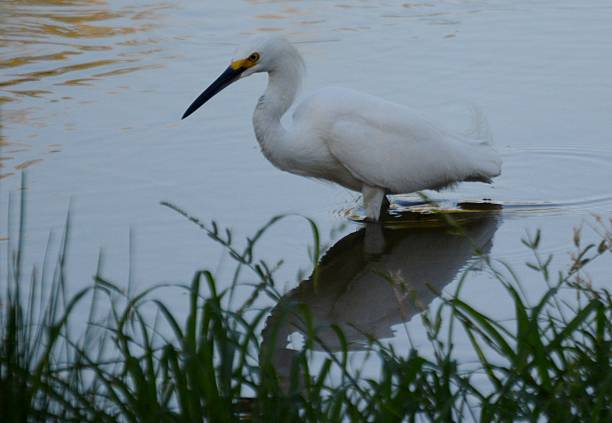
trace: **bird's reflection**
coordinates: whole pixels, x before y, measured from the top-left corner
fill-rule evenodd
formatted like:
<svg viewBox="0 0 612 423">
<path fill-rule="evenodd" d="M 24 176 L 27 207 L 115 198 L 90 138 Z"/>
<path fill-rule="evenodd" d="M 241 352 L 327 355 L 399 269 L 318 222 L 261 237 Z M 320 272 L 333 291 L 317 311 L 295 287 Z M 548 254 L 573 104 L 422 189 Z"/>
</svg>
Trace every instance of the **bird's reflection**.
<svg viewBox="0 0 612 423">
<path fill-rule="evenodd" d="M 283 296 L 270 315 L 263 332 L 263 348 L 268 351 L 279 376 L 287 375 L 295 352 L 287 348 L 287 337 L 294 332 L 305 333 L 303 320 L 298 313 L 286 312 L 298 305 L 309 309 L 319 342 L 315 347 L 333 351 L 341 348 L 340 340 L 331 326 L 337 326 L 342 330 L 351 351 L 366 348 L 368 337 L 379 339 L 393 337 L 392 326 L 406 321 L 426 307 L 446 285 L 453 281 L 458 272 L 491 250 L 493 236 L 499 224 L 499 214 L 484 213 L 473 215 L 462 223 L 461 230 L 445 225 L 405 229 L 389 229 L 377 224 L 372 224 L 346 236 L 331 247 L 320 261 L 317 271 L 293 290 Z"/>
</svg>

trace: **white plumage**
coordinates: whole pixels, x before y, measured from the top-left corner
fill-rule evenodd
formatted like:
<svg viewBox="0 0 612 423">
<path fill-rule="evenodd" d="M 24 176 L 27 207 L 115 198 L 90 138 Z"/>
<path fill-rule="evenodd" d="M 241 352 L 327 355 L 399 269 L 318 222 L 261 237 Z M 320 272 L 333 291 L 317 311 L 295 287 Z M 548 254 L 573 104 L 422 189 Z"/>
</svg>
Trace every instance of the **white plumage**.
<svg viewBox="0 0 612 423">
<path fill-rule="evenodd" d="M 477 181 L 488 182 L 501 172 L 501 158 L 487 140 L 473 139 L 448 132 L 434 125 L 409 108 L 372 96 L 351 90 L 339 88 L 327 88 L 318 90 L 303 100 L 295 110 L 291 127 L 285 128 L 281 122 L 282 117 L 293 103 L 301 84 L 303 72 L 303 61 L 297 50 L 283 37 L 262 36 L 251 39 L 239 49 L 230 66 L 206 91 L 199 96 L 185 113 L 184 119 L 218 92 L 234 81 L 257 72 L 268 72 L 268 86 L 258 102 L 253 115 L 255 134 L 264 155 L 279 169 L 300 175 L 328 180 L 362 193 L 368 219 L 375 221 L 379 219 L 386 194 L 408 193 L 428 189 L 439 189 L 464 181 Z"/>
</svg>

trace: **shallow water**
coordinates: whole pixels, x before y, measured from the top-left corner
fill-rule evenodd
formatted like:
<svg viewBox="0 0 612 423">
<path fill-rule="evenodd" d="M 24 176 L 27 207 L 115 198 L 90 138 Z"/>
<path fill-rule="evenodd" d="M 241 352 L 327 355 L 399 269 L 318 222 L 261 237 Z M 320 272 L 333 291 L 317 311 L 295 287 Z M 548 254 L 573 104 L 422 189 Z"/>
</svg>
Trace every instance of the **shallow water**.
<svg viewBox="0 0 612 423">
<path fill-rule="evenodd" d="M 330 246 L 361 227 L 345 217 L 356 210 L 357 195 L 334 186 L 283 173 L 272 167 L 260 153 L 250 126 L 252 109 L 266 82 L 262 75 L 234 84 L 189 119 L 179 121 L 184 109 L 226 66 L 235 46 L 246 36 L 260 32 L 278 32 L 290 38 L 304 54 L 308 69 L 305 91 L 325 85 L 339 85 L 360 90 L 421 109 L 455 129 L 465 128 L 466 105 L 476 104 L 486 115 L 496 144 L 504 156 L 503 174 L 492 185 L 464 184 L 451 192 L 428 193 L 448 207 L 485 198 L 505 206 L 482 236 L 492 257 L 510 263 L 524 280 L 533 280 L 534 273 L 523 265 L 530 257 L 520 238 L 541 228 L 543 253 L 555 255 L 554 269 L 566 268 L 572 246 L 572 227 L 586 224 L 585 239 L 597 238 L 588 228 L 592 212 L 608 217 L 612 209 L 612 106 L 611 5 L 609 1 L 416 1 L 229 1 L 219 2 L 34 0 L 1 2 L 0 99 L 2 110 L 0 149 L 0 196 L 3 206 L 18 188 L 20 169 L 28 171 L 28 262 L 41 262 L 50 229 L 59 233 L 71 208 L 73 228 L 68 279 L 74 288 L 90 284 L 100 249 L 104 251 L 104 274 L 113 281 L 125 282 L 131 271 L 139 288 L 158 283 L 188 281 L 196 268 L 213 268 L 221 280 L 231 272 L 231 260 L 192 224 L 158 203 L 168 201 L 203 219 L 215 219 L 233 229 L 236 240 L 251 234 L 273 215 L 290 212 L 312 217 L 320 226 L 324 239 Z M 408 230 L 373 237 L 393 271 L 429 275 L 440 288 L 453 289 L 458 273 L 474 261 L 469 252 L 447 241 L 448 234 L 432 228 L 420 238 Z M 309 271 L 308 247 L 312 240 L 307 223 L 295 216 L 275 226 L 257 248 L 262 257 L 271 261 L 286 260 L 277 277 L 288 292 L 299 285 L 298 271 Z M 382 305 L 392 293 L 375 291 L 380 297 L 375 308 L 360 303 L 366 294 L 347 297 L 329 321 L 359 321 L 400 346 L 408 345 L 402 321 L 408 321 L 414 343 L 426 343 L 426 337 L 413 313 Z M 511 306 L 487 272 L 476 270 L 463 292 L 473 304 L 502 319 L 512 314 Z M 415 254 L 439 244 L 430 258 L 449 265 L 445 275 L 430 275 L 414 263 Z M 610 262 L 596 262 L 589 273 L 595 284 L 609 284 Z M 0 246 L 5 258 L 10 236 L 6 214 L 1 215 Z M 526 287 L 534 296 L 544 288 L 538 281 Z M 186 298 L 169 298 L 165 299 L 179 310 Z M 398 208 L 413 199 L 396 198 Z M 359 242 L 350 248 L 366 249 Z"/>
</svg>

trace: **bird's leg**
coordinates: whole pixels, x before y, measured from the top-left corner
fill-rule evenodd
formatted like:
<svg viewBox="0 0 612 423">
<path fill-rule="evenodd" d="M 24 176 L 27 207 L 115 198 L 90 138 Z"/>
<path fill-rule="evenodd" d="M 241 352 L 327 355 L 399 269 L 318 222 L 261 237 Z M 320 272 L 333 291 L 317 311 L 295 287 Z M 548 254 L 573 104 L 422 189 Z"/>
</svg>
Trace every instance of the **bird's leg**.
<svg viewBox="0 0 612 423">
<path fill-rule="evenodd" d="M 389 204 L 389 203 L 386 199 L 385 192 L 382 188 L 365 185 L 362 188 L 363 205 L 366 211 L 367 220 L 376 222 L 380 219 L 381 212 L 385 212 Z"/>
</svg>

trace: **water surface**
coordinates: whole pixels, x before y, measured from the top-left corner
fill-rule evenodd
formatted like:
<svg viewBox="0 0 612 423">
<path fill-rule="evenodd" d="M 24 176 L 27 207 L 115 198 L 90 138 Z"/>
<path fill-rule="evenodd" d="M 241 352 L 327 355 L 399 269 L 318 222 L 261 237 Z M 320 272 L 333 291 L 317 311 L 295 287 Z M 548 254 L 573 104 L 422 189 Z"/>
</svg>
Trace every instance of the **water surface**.
<svg viewBox="0 0 612 423">
<path fill-rule="evenodd" d="M 490 199 L 505 206 L 492 223 L 482 222 L 483 244 L 492 257 L 510 263 L 524 281 L 532 281 L 535 274 L 523 265 L 530 255 L 519 239 L 539 228 L 543 231 L 542 252 L 554 255 L 553 267 L 561 270 L 568 265 L 574 226 L 585 225 L 585 240 L 597 238 L 588 228 L 592 212 L 608 217 L 612 209 L 610 182 L 612 174 L 612 57 L 608 52 L 612 33 L 612 5 L 607 1 L 418 1 L 218 1 L 3 1 L 1 7 L 0 98 L 2 113 L 0 148 L 0 197 L 5 211 L 10 192 L 18 190 L 20 170 L 28 170 L 28 263 L 41 261 L 50 230 L 60 232 L 70 206 L 74 218 L 68 279 L 75 288 L 90 284 L 101 248 L 104 252 L 104 273 L 110 280 L 125 282 L 131 269 L 138 287 L 189 280 L 195 269 L 212 268 L 222 281 L 232 271 L 231 260 L 189 222 L 158 203 L 169 200 L 204 220 L 215 219 L 233 229 L 237 240 L 252 233 L 275 214 L 295 213 L 315 218 L 328 245 L 346 245 L 345 237 L 361 239 L 360 225 L 346 219 L 347 210 L 355 209 L 358 196 L 341 188 L 283 173 L 271 166 L 260 153 L 251 129 L 250 117 L 257 98 L 266 84 L 262 75 L 234 84 L 185 122 L 179 118 L 191 101 L 225 68 L 237 44 L 252 33 L 275 32 L 289 37 L 303 53 L 308 67 L 305 91 L 331 84 L 357 89 L 423 110 L 453 129 L 465 128 L 467 106 L 476 105 L 486 114 L 496 144 L 504 156 L 503 174 L 491 185 L 465 183 L 452 192 L 428 193 L 446 204 Z M 396 260 L 394 270 L 426 276 L 442 290 L 454 288 L 458 274 L 476 261 L 470 251 L 448 240 L 446 231 L 414 232 L 405 229 L 382 236 L 383 258 Z M 377 335 L 408 348 L 407 327 L 415 344 L 427 343 L 415 313 L 402 311 L 390 291 L 373 289 L 377 304 L 366 317 L 359 304 L 369 292 L 363 279 L 331 320 L 371 322 Z M 296 216 L 275 226 L 258 247 L 259 254 L 270 261 L 286 260 L 277 277 L 288 294 L 300 285 L 299 270 L 309 272 L 311 236 L 307 224 Z M 488 272 L 475 270 L 463 292 L 471 302 L 501 319 L 512 315 L 511 306 Z M 447 273 L 437 276 L 417 267 L 426 248 L 432 262 L 449 263 Z M 367 265 L 363 244 L 356 242 L 353 253 L 336 258 L 348 266 Z M 589 271 L 594 283 L 608 284 L 610 263 L 598 262 Z M 11 235 L 5 213 L 1 216 L 0 247 L 5 258 Z M 528 292 L 535 296 L 544 286 L 529 282 Z M 179 310 L 185 297 L 166 299 Z M 352 278 L 336 276 L 339 285 Z"/>
</svg>

